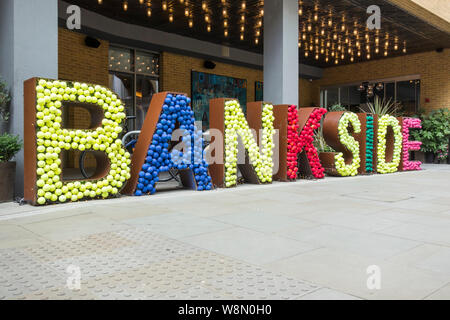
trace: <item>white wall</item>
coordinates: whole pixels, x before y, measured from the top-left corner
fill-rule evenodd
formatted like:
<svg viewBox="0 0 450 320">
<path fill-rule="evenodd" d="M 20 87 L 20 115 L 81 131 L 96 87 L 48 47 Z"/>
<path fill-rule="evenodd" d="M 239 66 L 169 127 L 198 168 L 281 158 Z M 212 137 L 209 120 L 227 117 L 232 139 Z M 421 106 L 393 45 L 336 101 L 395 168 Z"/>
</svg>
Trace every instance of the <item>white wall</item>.
<svg viewBox="0 0 450 320">
<path fill-rule="evenodd" d="M 12 101 L 11 110 L 10 131 L 23 137 L 23 82 L 27 79 L 34 77 L 58 78 L 58 0 L 0 0 L 0 72 L 11 86 Z M 15 195 L 19 196 L 23 195 L 23 151 L 16 156 L 17 166 Z"/>
</svg>

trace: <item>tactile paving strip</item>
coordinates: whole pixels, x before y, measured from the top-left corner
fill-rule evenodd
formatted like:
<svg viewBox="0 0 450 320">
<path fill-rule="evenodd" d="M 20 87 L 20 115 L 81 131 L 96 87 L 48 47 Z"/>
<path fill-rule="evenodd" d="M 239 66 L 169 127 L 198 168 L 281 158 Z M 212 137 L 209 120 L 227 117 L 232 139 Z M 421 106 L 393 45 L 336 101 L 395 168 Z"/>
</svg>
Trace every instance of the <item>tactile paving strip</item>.
<svg viewBox="0 0 450 320">
<path fill-rule="evenodd" d="M 72 241 L 50 241 L 28 247 L 0 250 L 0 299 L 172 299 L 295 299 L 318 289 L 316 285 L 283 276 L 243 262 L 202 249 L 151 232 L 142 227 L 119 231 L 97 234 Z M 67 285 L 67 280 L 70 275 L 66 272 L 68 266 L 80 267 L 81 277 L 81 290 L 70 290 Z"/>
</svg>

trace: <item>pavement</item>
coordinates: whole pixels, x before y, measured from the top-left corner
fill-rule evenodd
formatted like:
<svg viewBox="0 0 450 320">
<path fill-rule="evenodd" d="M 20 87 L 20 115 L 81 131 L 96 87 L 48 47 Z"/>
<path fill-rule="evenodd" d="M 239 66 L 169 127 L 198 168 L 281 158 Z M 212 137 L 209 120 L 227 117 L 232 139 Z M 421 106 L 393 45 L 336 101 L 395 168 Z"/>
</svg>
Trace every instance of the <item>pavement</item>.
<svg viewBox="0 0 450 320">
<path fill-rule="evenodd" d="M 300 180 L 295 182 L 266 185 L 241 185 L 235 188 L 201 192 L 184 190 L 164 191 L 148 197 L 124 197 L 117 199 L 64 204 L 45 207 L 20 206 L 15 203 L 0 204 L 0 299 L 302 299 L 450 299 L 450 165 L 424 165 L 424 171 L 342 178 L 330 177 L 318 181 Z"/>
</svg>

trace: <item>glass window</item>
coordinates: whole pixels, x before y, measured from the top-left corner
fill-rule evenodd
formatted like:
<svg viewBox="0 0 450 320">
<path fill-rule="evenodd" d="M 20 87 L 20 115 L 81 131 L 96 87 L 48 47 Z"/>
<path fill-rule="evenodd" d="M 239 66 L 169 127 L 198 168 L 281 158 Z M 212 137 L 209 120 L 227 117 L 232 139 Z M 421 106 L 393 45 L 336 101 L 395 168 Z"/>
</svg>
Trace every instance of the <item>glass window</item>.
<svg viewBox="0 0 450 320">
<path fill-rule="evenodd" d="M 128 120 L 127 125 L 127 130 L 139 130 L 142 126 L 144 120 L 153 94 L 159 92 L 159 62 L 160 58 L 158 54 L 149 52 L 120 47 L 110 46 L 109 53 L 109 65 L 110 71 L 109 82 L 110 88 L 116 92 L 123 102 L 126 108 L 126 112 L 127 116 L 134 116 L 137 118 Z"/>
<path fill-rule="evenodd" d="M 387 100 L 391 99 L 391 101 L 395 101 L 395 82 L 391 82 L 389 83 L 385 83 L 385 99 Z"/>
<path fill-rule="evenodd" d="M 136 78 L 136 128 L 141 128 L 142 126 L 153 95 L 158 92 L 158 81 L 154 79 L 139 74 Z"/>
<path fill-rule="evenodd" d="M 136 72 L 139 73 L 147 74 L 152 75 L 158 75 L 159 73 L 159 56 L 151 53 L 142 52 L 140 51 L 136 51 Z"/>
<path fill-rule="evenodd" d="M 402 111 L 408 114 L 412 114 L 416 112 L 416 80 L 405 81 L 397 82 L 397 94 L 396 101 L 401 105 Z"/>
<path fill-rule="evenodd" d="M 414 79 L 405 81 L 377 82 L 364 81 L 365 90 L 361 91 L 358 90 L 360 85 L 343 86 L 338 88 L 325 88 L 321 89 L 321 105 L 326 106 L 327 108 L 339 103 L 345 107 L 350 111 L 359 112 L 361 107 L 365 110 L 367 110 L 367 103 L 369 102 L 373 103 L 375 96 L 394 102 L 396 101 L 400 103 L 402 112 L 406 115 L 416 114 L 420 107 L 420 79 Z M 373 93 L 369 98 L 367 94 L 369 85 Z M 379 85 L 381 82 L 383 85 Z"/>
<path fill-rule="evenodd" d="M 134 78 L 132 74 L 117 73 L 109 74 L 109 86 L 120 98 L 124 104 L 127 116 L 134 116 Z M 133 124 L 133 120 L 128 120 L 127 124 L 128 128 L 132 128 L 134 123 Z"/>
<path fill-rule="evenodd" d="M 345 87 L 341 87 L 340 90 L 340 101 L 341 105 L 346 106 L 348 106 L 350 104 L 349 101 L 349 87 L 347 86 Z"/>
<path fill-rule="evenodd" d="M 337 88 L 327 89 L 327 107 L 330 107 L 339 103 L 339 89 Z"/>
<path fill-rule="evenodd" d="M 110 70 L 128 72 L 133 72 L 134 70 L 133 52 L 129 49 L 114 47 L 110 47 L 109 54 L 109 66 Z"/>
</svg>

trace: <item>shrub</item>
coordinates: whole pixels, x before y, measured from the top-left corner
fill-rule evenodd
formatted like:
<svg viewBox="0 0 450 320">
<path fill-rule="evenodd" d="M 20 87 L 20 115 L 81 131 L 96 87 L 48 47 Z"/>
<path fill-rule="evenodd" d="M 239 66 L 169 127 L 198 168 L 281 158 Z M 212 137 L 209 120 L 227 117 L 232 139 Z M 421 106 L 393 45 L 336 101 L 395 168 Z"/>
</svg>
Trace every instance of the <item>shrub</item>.
<svg viewBox="0 0 450 320">
<path fill-rule="evenodd" d="M 8 121 L 9 117 L 9 102 L 11 101 L 11 97 L 8 89 L 7 88 L 7 83 L 0 78 L 0 120 L 7 121 Z"/>
<path fill-rule="evenodd" d="M 450 136 L 450 110 L 442 107 L 442 109 L 434 110 L 428 114 L 420 114 L 422 129 L 420 130 L 414 130 L 410 133 L 414 139 L 422 142 L 421 150 L 425 152 L 430 152 L 437 153 L 438 151 L 447 150 Z"/>
<path fill-rule="evenodd" d="M 23 143 L 19 136 L 16 136 L 6 133 L 2 135 L 0 135 L 0 162 L 5 162 L 10 160 L 14 157 L 16 153 L 20 151 L 23 145 Z"/>
</svg>

